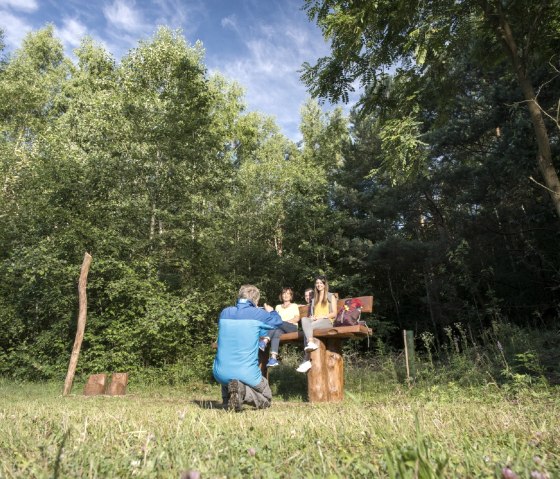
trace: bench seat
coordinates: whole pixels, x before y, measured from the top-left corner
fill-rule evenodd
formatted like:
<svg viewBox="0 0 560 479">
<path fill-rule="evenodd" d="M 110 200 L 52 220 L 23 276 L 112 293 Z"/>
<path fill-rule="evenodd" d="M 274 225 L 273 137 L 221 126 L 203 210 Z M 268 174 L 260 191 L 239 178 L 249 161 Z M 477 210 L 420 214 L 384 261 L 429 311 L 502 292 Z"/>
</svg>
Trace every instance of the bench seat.
<svg viewBox="0 0 560 479">
<path fill-rule="evenodd" d="M 351 338 L 362 338 L 372 334 L 372 329 L 367 327 L 368 326 L 360 324 L 353 326 L 341 326 L 314 330 L 313 335 L 320 338 L 336 336 L 338 338 L 342 338 L 346 339 Z M 291 343 L 302 342 L 304 337 L 303 331 L 298 331 L 296 332 L 283 334 L 280 338 L 281 343 Z"/>
</svg>

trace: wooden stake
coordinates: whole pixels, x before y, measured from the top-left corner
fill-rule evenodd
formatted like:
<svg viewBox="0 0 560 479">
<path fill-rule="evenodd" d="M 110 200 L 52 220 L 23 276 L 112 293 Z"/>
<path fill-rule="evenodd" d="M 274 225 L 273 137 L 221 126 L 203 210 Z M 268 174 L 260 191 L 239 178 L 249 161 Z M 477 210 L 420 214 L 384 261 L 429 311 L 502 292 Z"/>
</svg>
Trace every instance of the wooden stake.
<svg viewBox="0 0 560 479">
<path fill-rule="evenodd" d="M 414 338 L 414 331 L 408 330 L 406 333 L 407 350 L 409 367 L 411 379 L 414 380 L 416 377 L 415 349 Z"/>
<path fill-rule="evenodd" d="M 404 348 L 405 354 L 406 372 L 407 376 L 407 382 L 410 382 L 410 376 L 409 359 L 408 355 L 407 336 L 407 332 L 408 331 L 404 330 L 403 331 Z"/>
<path fill-rule="evenodd" d="M 92 256 L 86 252 L 82 264 L 78 287 L 79 297 L 79 311 L 77 328 L 75 340 L 70 360 L 63 393 L 64 396 L 68 395 L 71 391 L 76 368 L 84 334 L 87 314 L 87 297 L 86 293 L 87 279 L 90 265 L 92 260 Z"/>
</svg>

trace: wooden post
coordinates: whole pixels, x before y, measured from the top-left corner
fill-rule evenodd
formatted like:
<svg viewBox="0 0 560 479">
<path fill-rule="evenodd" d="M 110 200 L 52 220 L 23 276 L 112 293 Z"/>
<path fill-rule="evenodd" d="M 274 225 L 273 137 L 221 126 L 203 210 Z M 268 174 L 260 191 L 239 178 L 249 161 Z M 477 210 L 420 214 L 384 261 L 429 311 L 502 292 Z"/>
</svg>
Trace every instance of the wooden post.
<svg viewBox="0 0 560 479">
<path fill-rule="evenodd" d="M 409 362 L 408 353 L 407 338 L 407 334 L 406 330 L 403 330 L 403 335 L 404 347 L 405 355 L 406 373 L 406 377 L 408 383 L 410 380 L 410 375 Z"/>
<path fill-rule="evenodd" d="M 329 402 L 327 383 L 328 385 L 327 370 L 327 351 L 324 342 L 317 338 L 313 339 L 316 341 L 319 347 L 310 353 L 310 355 L 312 366 L 308 373 L 308 397 L 310 402 Z"/>
<path fill-rule="evenodd" d="M 82 264 L 78 287 L 79 295 L 79 310 L 76 336 L 70 360 L 63 393 L 64 396 L 68 395 L 71 391 L 75 372 L 85 329 L 87 313 L 87 297 L 86 293 L 87 279 L 90 265 L 92 260 L 92 256 L 86 252 Z"/>
<path fill-rule="evenodd" d="M 407 378 L 407 383 L 414 379 L 416 374 L 415 359 L 414 336 L 413 331 L 409 331 L 403 330 L 403 335 L 405 355 Z"/>
<path fill-rule="evenodd" d="M 342 340 L 335 338 L 328 338 L 327 343 L 326 366 L 327 376 L 328 398 L 329 402 L 339 402 L 343 400 L 344 394 L 344 367 L 342 353 Z"/>
<path fill-rule="evenodd" d="M 415 354 L 414 333 L 411 329 L 406 332 L 406 338 L 408 354 L 408 359 L 410 371 L 410 375 L 412 379 L 415 379 L 416 375 Z"/>
</svg>

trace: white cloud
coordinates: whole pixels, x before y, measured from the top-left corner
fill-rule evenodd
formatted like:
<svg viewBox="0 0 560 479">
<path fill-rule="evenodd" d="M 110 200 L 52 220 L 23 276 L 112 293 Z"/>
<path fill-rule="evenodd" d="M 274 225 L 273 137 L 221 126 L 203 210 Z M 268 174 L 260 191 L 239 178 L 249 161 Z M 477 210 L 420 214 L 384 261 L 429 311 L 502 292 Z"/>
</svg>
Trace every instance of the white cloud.
<svg viewBox="0 0 560 479">
<path fill-rule="evenodd" d="M 77 47 L 80 43 L 81 39 L 87 34 L 87 27 L 75 19 L 70 18 L 66 18 L 63 20 L 63 24 L 62 28 L 56 28 L 56 35 L 62 40 L 64 44 L 70 47 Z"/>
<path fill-rule="evenodd" d="M 232 15 L 225 17 L 221 19 L 221 26 L 224 28 L 228 28 L 234 31 L 239 33 L 237 22 L 237 18 L 235 14 L 232 14 Z"/>
<path fill-rule="evenodd" d="M 23 39 L 33 28 L 30 24 L 26 23 L 23 19 L 14 15 L 9 12 L 0 10 L 0 26 L 4 31 L 5 45 L 11 49 L 19 48 Z"/>
<path fill-rule="evenodd" d="M 146 26 L 140 13 L 135 8 L 135 0 L 128 2 L 125 0 L 114 0 L 111 4 L 107 5 L 103 8 L 103 12 L 110 25 L 120 30 L 132 33 L 145 30 Z"/>
<path fill-rule="evenodd" d="M 294 25 L 294 20 L 288 16 L 280 17 L 273 23 L 251 21 L 249 29 L 236 22 L 236 31 L 248 53 L 242 56 L 208 57 L 208 62 L 227 77 L 235 80 L 246 88 L 246 100 L 250 110 L 256 110 L 274 116 L 286 135 L 295 140 L 301 136 L 298 130 L 300 120 L 299 113 L 301 106 L 309 96 L 305 87 L 299 79 L 301 66 L 304 61 L 314 62 L 318 58 L 328 53 L 328 48 L 319 31 L 306 24 Z M 229 17 L 221 20 L 222 26 L 230 26 Z"/>
<path fill-rule="evenodd" d="M 204 2 L 192 0 L 187 2 L 184 0 L 153 0 L 154 7 L 156 7 L 158 11 L 157 23 L 174 26 L 193 24 L 193 18 L 207 14 L 207 8 L 204 3 Z"/>
<path fill-rule="evenodd" d="M 165 25 L 174 28 L 179 28 L 183 31 L 186 38 L 194 36 L 199 27 L 200 20 L 208 15 L 208 7 L 204 0 L 153 0 L 150 15 L 152 19 L 152 30 L 155 30 L 157 25 Z"/>
<path fill-rule="evenodd" d="M 12 9 L 27 12 L 35 12 L 38 8 L 38 4 L 36 0 L 0 0 L 0 7 L 8 7 Z"/>
</svg>

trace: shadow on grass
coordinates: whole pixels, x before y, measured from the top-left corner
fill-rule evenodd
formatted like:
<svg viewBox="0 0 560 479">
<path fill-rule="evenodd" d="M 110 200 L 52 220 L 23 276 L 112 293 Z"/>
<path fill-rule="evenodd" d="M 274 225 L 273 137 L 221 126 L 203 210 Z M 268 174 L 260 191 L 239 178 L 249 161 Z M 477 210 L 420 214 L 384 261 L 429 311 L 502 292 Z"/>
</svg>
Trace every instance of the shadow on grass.
<svg viewBox="0 0 560 479">
<path fill-rule="evenodd" d="M 307 401 L 307 375 L 296 372 L 294 367 L 282 366 L 273 369 L 269 374 L 269 381 L 273 392 L 273 396 L 280 397 L 286 401 L 293 399 L 301 401 Z"/>
<path fill-rule="evenodd" d="M 207 400 L 192 400 L 191 402 L 196 405 L 203 409 L 226 409 L 221 401 Z"/>
<path fill-rule="evenodd" d="M 53 479 L 58 479 L 60 475 L 60 467 L 61 459 L 64 449 L 64 447 L 68 438 L 70 433 L 70 429 L 67 429 L 64 433 L 62 437 L 61 441 L 59 445 L 57 454 L 54 466 L 53 477 Z"/>
</svg>

